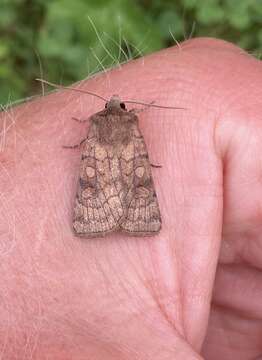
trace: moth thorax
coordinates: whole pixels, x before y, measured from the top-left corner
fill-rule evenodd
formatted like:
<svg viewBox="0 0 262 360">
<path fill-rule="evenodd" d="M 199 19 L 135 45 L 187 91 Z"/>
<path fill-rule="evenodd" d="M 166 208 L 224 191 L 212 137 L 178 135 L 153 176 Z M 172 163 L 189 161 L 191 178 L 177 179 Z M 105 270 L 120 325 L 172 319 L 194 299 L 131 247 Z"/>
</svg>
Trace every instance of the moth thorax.
<svg viewBox="0 0 262 360">
<path fill-rule="evenodd" d="M 125 123 L 121 122 L 121 117 L 119 116 L 108 116 L 107 121 L 100 124 L 99 128 L 99 138 L 101 142 L 101 143 L 114 145 L 115 144 L 125 144 L 129 142 L 131 138 L 131 128 L 129 124 L 124 122 Z"/>
</svg>

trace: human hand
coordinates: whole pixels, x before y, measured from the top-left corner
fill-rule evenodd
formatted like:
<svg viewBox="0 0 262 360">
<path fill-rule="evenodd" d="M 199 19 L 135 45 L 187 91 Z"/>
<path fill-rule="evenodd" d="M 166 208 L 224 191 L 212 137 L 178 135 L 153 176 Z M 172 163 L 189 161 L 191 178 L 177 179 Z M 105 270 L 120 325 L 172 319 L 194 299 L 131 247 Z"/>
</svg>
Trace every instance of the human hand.
<svg viewBox="0 0 262 360">
<path fill-rule="evenodd" d="M 161 169 L 152 169 L 163 221 L 162 231 L 159 236 L 150 238 L 131 238 L 124 234 L 115 234 L 99 239 L 81 239 L 74 236 L 71 227 L 71 218 L 77 180 L 80 155 L 77 150 L 62 149 L 63 145 L 75 144 L 86 135 L 86 127 L 69 120 L 72 116 L 83 118 L 103 108 L 104 104 L 89 96 L 67 91 L 60 91 L 1 114 L 5 146 L 0 158 L 1 217 L 0 248 L 2 276 L 0 286 L 1 305 L 0 342 L 4 359 L 85 359 L 140 359 L 213 359 L 252 359 L 262 353 L 261 331 L 262 259 L 260 228 L 261 218 L 260 183 L 261 175 L 260 154 L 262 150 L 260 117 L 261 111 L 261 63 L 231 44 L 211 39 L 196 39 L 182 44 L 180 48 L 171 48 L 136 61 L 85 82 L 82 87 L 108 98 L 116 92 L 124 99 L 132 99 L 164 105 L 186 107 L 187 110 L 149 109 L 139 115 L 141 129 L 146 141 L 151 162 L 163 165 Z"/>
</svg>

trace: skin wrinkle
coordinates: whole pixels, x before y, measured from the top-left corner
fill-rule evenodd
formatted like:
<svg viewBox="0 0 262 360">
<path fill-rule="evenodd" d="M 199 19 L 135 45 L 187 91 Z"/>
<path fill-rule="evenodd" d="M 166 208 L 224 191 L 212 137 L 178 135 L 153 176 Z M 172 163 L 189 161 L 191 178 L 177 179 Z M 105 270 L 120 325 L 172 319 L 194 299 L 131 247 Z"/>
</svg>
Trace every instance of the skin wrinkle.
<svg viewBox="0 0 262 360">
<path fill-rule="evenodd" d="M 161 312 L 164 316 L 168 324 L 175 330 L 174 325 L 173 327 L 172 321 L 165 312 L 164 304 L 162 307 L 160 300 L 159 295 L 160 294 L 155 294 L 154 299 L 155 304 L 162 310 Z M 148 290 L 150 290 L 149 294 L 151 294 L 155 292 L 156 291 L 156 287 L 154 285 L 154 281 L 145 284 L 145 282 L 140 276 L 140 282 L 145 285 Z M 128 259 L 129 265 L 132 258 L 129 255 Z M 142 298 L 141 297 L 137 303 L 140 304 L 142 300 Z M 127 256 L 128 254 L 129 253 L 124 254 Z M 134 270 L 136 270 L 135 267 L 134 265 Z M 151 248 L 149 245 L 149 249 Z M 134 286 L 134 290 L 135 292 L 135 288 Z M 146 270 L 146 268 L 143 269 Z M 157 272 L 158 271 L 154 272 L 157 273 Z M 142 311 L 141 314 L 142 316 Z M 148 286 L 149 284 L 149 288 Z M 153 263 L 152 264 L 153 266 Z M 138 273 L 137 274 L 138 276 Z"/>
<path fill-rule="evenodd" d="M 151 313 L 146 308 L 144 312 L 141 308 L 141 300 L 143 303 L 143 298 L 139 297 L 140 298 L 137 298 L 136 304 L 137 304 L 135 308 L 133 306 L 132 313 L 132 318 L 137 317 L 137 318 L 141 317 L 145 318 L 143 319 L 148 322 L 148 320 L 150 325 L 150 317 L 147 316 L 148 313 Z M 128 294 L 129 294 L 128 288 L 125 286 L 127 285 L 121 282 L 121 287 L 123 287 L 125 293 Z M 132 292 L 133 292 L 137 295 L 135 291 L 135 287 L 133 286 L 131 286 Z M 152 304 L 152 311 L 154 308 L 154 304 Z M 121 301 L 120 298 L 119 301 Z M 125 320 L 128 321 L 128 319 Z M 123 303 L 122 305 L 124 305 Z M 135 313 L 134 311 L 135 309 Z"/>
<path fill-rule="evenodd" d="M 261 306 L 259 300 L 260 290 L 254 289 L 254 285 L 250 285 L 245 291 L 246 293 L 250 292 L 253 296 L 255 300 L 251 299 L 250 304 L 244 304 L 244 300 L 235 301 L 234 296 L 230 299 L 231 298 L 221 298 L 220 294 L 215 293 L 213 302 L 214 306 L 218 306 L 223 307 L 234 314 L 235 313 L 241 318 L 247 322 L 252 322 L 256 323 L 261 324 Z M 238 287 L 232 283 L 232 287 L 234 287 L 236 293 L 241 293 L 240 287 L 242 283 L 237 281 Z M 255 272 L 257 272 L 257 268 L 247 270 L 250 274 L 247 275 L 252 275 L 256 276 Z M 252 311 L 252 305 L 257 301 L 257 309 L 254 311 Z M 224 270 L 225 276 L 229 275 Z M 257 276 L 260 281 L 261 276 Z M 223 274 L 222 270 L 219 271 Z"/>
<path fill-rule="evenodd" d="M 176 325 L 175 321 L 174 314 L 172 314 L 171 309 L 175 300 L 176 300 L 172 294 L 170 294 L 170 304 L 168 300 L 169 300 L 168 295 L 162 296 L 161 291 L 157 290 L 157 286 L 153 286 L 156 284 L 152 284 L 151 289 L 151 293 L 153 297 L 155 302 L 159 308 L 160 312 L 172 331 L 176 334 L 180 334 L 178 335 L 182 338 L 184 338 L 184 333 L 183 329 L 184 329 L 183 319 L 180 320 L 181 324 L 180 328 Z M 183 296 L 179 295 L 177 296 L 178 300 Z M 159 289 L 163 288 L 163 285 L 161 284 Z M 181 308 L 180 310 L 182 314 L 183 313 L 183 309 Z M 168 289 L 166 289 L 167 295 L 168 293 Z"/>
<path fill-rule="evenodd" d="M 257 335 L 254 336 L 252 332 L 245 331 L 250 328 L 249 323 L 251 320 L 243 316 L 237 311 L 233 308 L 225 306 L 217 305 L 215 302 L 213 305 L 213 312 L 215 309 L 217 314 L 220 313 L 219 322 L 220 323 L 216 324 L 217 328 L 214 331 L 218 339 L 223 331 L 223 328 L 228 328 L 228 333 L 223 338 L 222 347 L 229 347 L 235 350 L 241 352 L 239 356 L 241 359 L 252 358 L 256 352 L 256 347 L 261 344 L 261 321 L 255 320 L 252 325 L 253 327 L 258 329 Z M 247 352 L 243 355 L 243 351 L 245 351 L 245 338 L 254 338 L 254 345 L 249 347 Z M 222 356 L 220 354 L 221 349 L 217 349 L 218 356 Z M 211 319 L 215 316 L 212 312 L 211 314 Z M 236 341 L 236 338 L 241 340 L 240 342 Z"/>
<path fill-rule="evenodd" d="M 176 270 L 175 263 L 172 268 L 172 258 L 170 255 L 169 263 L 171 267 L 174 271 L 173 272 L 174 275 L 177 272 L 176 278 L 171 276 L 173 271 L 170 271 L 170 275 L 174 283 L 178 283 L 176 291 L 176 296 L 172 295 L 172 290 L 170 293 L 170 300 L 173 296 L 173 303 L 171 301 L 170 307 L 165 300 L 162 304 L 160 299 L 158 299 L 159 294 L 155 292 L 154 288 L 152 288 L 152 292 L 154 295 L 155 300 L 163 314 L 167 322 L 173 330 L 178 329 L 179 334 L 184 337 L 184 329 L 183 316 L 179 315 L 183 313 L 183 307 L 179 304 L 182 303 L 182 292 L 180 284 L 177 280 L 179 277 L 179 269 Z M 155 273 L 157 274 L 163 266 L 167 266 L 165 265 L 161 266 L 153 255 L 151 260 L 155 260 L 156 265 L 152 264 Z M 173 304 L 177 303 L 178 308 L 175 314 L 173 312 Z M 176 138 L 176 142 L 178 139 L 177 133 L 175 130 L 174 135 Z M 175 240 L 172 244 L 174 248 L 176 245 Z M 175 150 L 175 154 L 179 156 L 179 152 Z M 163 228 L 165 225 L 165 217 L 164 219 Z M 168 294 L 168 287 L 166 290 Z M 164 168 L 167 166 L 164 164 Z M 170 239 L 168 243 L 170 245 Z M 173 253 L 169 254 L 173 256 Z M 179 162 L 182 164 L 182 161 Z M 180 140 L 181 142 L 181 137 Z M 166 204 L 161 204 L 164 205 Z"/>
</svg>

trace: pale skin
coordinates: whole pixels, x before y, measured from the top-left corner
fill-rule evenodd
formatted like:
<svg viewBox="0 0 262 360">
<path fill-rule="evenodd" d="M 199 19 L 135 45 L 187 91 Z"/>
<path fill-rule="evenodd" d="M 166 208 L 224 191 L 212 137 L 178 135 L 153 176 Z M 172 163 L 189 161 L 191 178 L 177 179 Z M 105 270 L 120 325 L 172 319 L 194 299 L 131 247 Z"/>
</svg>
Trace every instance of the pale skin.
<svg viewBox="0 0 262 360">
<path fill-rule="evenodd" d="M 157 237 L 133 238 L 117 233 L 101 239 L 79 239 L 72 234 L 71 221 L 80 157 L 79 149 L 64 149 L 63 145 L 74 145 L 85 137 L 88 125 L 75 123 L 70 117 L 84 118 L 105 107 L 102 101 L 87 95 L 62 90 L 20 106 L 1 114 L 2 150 L 0 157 L 1 220 L 0 225 L 0 357 L 6 360 L 23 359 L 154 360 L 205 359 L 262 359 L 262 144 L 262 70 L 261 63 L 232 44 L 210 39 L 196 39 L 183 44 L 181 48 L 171 48 L 130 63 L 123 67 L 83 82 L 82 88 L 109 98 L 115 92 L 123 99 L 135 99 L 170 106 L 186 107 L 187 110 L 148 109 L 139 114 L 141 130 L 145 138 L 151 163 L 163 165 L 161 169 L 152 169 L 163 221 L 162 230 Z"/>
</svg>

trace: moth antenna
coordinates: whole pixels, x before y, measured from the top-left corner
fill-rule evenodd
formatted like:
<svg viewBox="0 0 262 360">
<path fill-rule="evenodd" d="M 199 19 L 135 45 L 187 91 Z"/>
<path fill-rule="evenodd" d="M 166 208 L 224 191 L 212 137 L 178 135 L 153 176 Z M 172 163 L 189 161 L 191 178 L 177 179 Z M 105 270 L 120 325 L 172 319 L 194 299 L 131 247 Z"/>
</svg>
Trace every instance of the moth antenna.
<svg viewBox="0 0 262 360">
<path fill-rule="evenodd" d="M 34 80 L 39 81 L 42 83 L 44 83 L 56 88 L 61 89 L 70 90 L 82 93 L 91 95 L 96 97 L 104 101 L 104 102 L 108 102 L 109 101 L 105 98 L 95 93 L 84 90 L 78 89 L 71 87 L 64 86 L 53 83 L 43 79 L 37 78 Z"/>
<path fill-rule="evenodd" d="M 108 99 L 105 98 L 95 93 L 84 90 L 79 89 L 71 87 L 69 87 L 53 83 L 43 79 L 37 78 L 35 80 L 46 84 L 59 89 L 63 89 L 67 90 L 74 91 L 82 93 L 91 95 L 96 97 L 104 101 L 104 102 L 108 102 Z M 188 109 L 183 107 L 179 107 L 163 106 L 150 103 L 138 102 L 140 101 L 138 101 L 127 100 L 122 102 L 126 103 L 130 103 L 147 106 L 150 107 L 160 108 L 167 109 L 179 109 L 186 110 Z"/>
<path fill-rule="evenodd" d="M 146 103 L 137 101 L 128 100 L 126 101 L 122 101 L 125 103 L 130 103 L 142 105 L 150 107 L 162 108 L 167 109 L 179 109 L 186 110 L 188 109 L 183 107 L 179 107 L 163 106 L 150 103 Z"/>
</svg>

